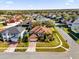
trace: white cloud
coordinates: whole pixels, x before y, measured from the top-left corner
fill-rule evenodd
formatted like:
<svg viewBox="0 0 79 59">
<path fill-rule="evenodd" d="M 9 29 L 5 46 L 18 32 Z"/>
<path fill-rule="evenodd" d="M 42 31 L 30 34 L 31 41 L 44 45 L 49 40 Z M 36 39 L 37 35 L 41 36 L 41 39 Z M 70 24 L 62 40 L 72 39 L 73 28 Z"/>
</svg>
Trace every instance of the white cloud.
<svg viewBox="0 0 79 59">
<path fill-rule="evenodd" d="M 76 1 L 74 0 L 66 0 L 68 1 L 64 4 L 67 6 L 73 5 L 72 4 Z"/>
<path fill-rule="evenodd" d="M 15 2 L 11 1 L 7 1 L 4 3 L 9 4 L 13 4 Z"/>
<path fill-rule="evenodd" d="M 68 2 L 72 3 L 76 0 L 68 0 Z"/>
<path fill-rule="evenodd" d="M 70 6 L 72 4 L 68 3 L 65 3 L 66 6 Z"/>
</svg>

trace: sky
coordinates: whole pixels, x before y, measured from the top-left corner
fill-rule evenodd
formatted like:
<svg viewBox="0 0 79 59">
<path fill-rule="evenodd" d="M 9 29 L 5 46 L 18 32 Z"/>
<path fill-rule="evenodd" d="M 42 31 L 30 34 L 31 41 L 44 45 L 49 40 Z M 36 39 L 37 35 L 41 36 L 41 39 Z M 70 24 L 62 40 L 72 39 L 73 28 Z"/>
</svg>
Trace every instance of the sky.
<svg viewBox="0 0 79 59">
<path fill-rule="evenodd" d="M 77 8 L 75 9 L 79 8 L 79 0 L 0 0 L 0 10 L 29 10 L 33 9 L 34 10 L 39 9 L 37 10 L 42 9 L 73 9 Z"/>
</svg>

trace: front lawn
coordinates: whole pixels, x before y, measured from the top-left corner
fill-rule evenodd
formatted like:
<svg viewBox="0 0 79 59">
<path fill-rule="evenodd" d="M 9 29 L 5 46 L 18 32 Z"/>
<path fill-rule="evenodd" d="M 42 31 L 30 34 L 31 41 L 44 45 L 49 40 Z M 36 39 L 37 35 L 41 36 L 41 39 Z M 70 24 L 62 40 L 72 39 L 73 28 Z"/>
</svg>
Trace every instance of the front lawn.
<svg viewBox="0 0 79 59">
<path fill-rule="evenodd" d="M 39 52 L 65 52 L 66 50 L 60 47 L 61 48 L 52 49 L 54 48 L 36 48 L 36 51 Z"/>
<path fill-rule="evenodd" d="M 37 42 L 36 46 L 39 47 L 54 47 L 59 45 L 60 43 L 59 39 L 57 38 L 55 34 L 54 35 L 54 40 L 53 41 L 45 42 Z"/>
<path fill-rule="evenodd" d="M 7 42 L 1 42 L 0 40 L 0 52 L 4 52 L 4 49 L 5 51 L 8 47 L 9 46 Z"/>
<path fill-rule="evenodd" d="M 0 29 L 1 29 L 5 26 L 3 24 L 0 24 Z"/>
<path fill-rule="evenodd" d="M 22 43 L 18 43 L 17 47 L 28 47 L 29 43 L 30 42 L 24 42 L 26 43 L 20 42 Z"/>
<path fill-rule="evenodd" d="M 79 38 L 76 42 L 79 44 Z"/>
<path fill-rule="evenodd" d="M 19 44 L 18 42 L 17 49 L 16 47 L 15 52 L 25 52 L 26 51 L 29 44 L 29 42 L 24 42 L 26 43 L 21 42 Z"/>
<path fill-rule="evenodd" d="M 59 37 L 60 37 L 61 40 L 63 45 L 62 46 L 66 48 L 69 48 L 69 46 L 65 39 L 60 35 L 61 34 L 57 32 Z M 66 28 L 66 30 L 67 30 L 67 29 Z"/>
<path fill-rule="evenodd" d="M 68 44 L 63 38 L 58 31 L 57 31 L 53 33 L 54 40 L 49 42 L 37 42 L 36 49 L 37 52 L 62 52 L 66 51 L 66 50 L 60 47 L 56 48 L 51 48 L 54 47 L 59 46 L 61 44 L 62 41 L 62 46 L 68 49 L 69 49 L 69 45 Z M 61 42 L 60 41 L 61 39 Z M 46 48 L 45 49 L 45 47 L 46 47 Z"/>
<path fill-rule="evenodd" d="M 25 52 L 27 49 L 27 47 L 17 47 L 15 50 L 15 52 Z"/>
</svg>

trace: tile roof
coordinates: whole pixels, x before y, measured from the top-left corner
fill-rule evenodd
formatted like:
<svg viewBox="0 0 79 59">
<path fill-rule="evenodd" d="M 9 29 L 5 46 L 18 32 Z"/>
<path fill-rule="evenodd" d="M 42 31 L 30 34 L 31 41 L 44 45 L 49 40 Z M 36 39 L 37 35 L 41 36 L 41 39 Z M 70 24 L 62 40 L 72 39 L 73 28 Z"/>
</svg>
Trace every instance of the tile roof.
<svg viewBox="0 0 79 59">
<path fill-rule="evenodd" d="M 44 33 L 50 33 L 51 35 L 52 32 L 50 28 L 39 26 L 37 26 L 30 31 L 36 33 L 41 33 L 39 32 Z"/>
<path fill-rule="evenodd" d="M 33 31 L 33 33 L 29 38 L 30 41 L 34 41 L 37 40 L 37 35 L 35 34 L 34 33 L 43 33 L 52 34 L 52 30 L 50 28 L 39 26 L 37 26 L 31 30 L 32 33 Z"/>
</svg>

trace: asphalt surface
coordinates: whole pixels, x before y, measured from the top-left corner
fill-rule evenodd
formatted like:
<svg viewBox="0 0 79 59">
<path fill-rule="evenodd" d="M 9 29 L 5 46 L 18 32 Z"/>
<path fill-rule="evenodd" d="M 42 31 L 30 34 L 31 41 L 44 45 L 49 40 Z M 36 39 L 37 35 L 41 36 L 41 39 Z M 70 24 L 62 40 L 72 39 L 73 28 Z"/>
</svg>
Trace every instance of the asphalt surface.
<svg viewBox="0 0 79 59">
<path fill-rule="evenodd" d="M 29 52 L 25 53 L 0 53 L 0 59 L 75 59 L 79 59 L 78 57 L 79 55 L 79 53 L 74 53 L 70 55 L 69 53 L 60 53 L 56 52 L 58 53 L 54 52 L 39 52 L 33 53 L 35 52 L 31 53 L 33 52 Z M 72 56 L 71 57 L 71 55 L 72 55 Z"/>
<path fill-rule="evenodd" d="M 1 53 L 0 55 L 0 59 L 60 59 L 58 58 L 63 59 L 69 59 L 70 57 L 70 56 L 64 53 L 58 54 L 60 53 L 48 53 L 50 52 L 46 53 L 40 52 L 41 53 L 36 53 L 32 52 L 34 53 L 30 52 L 31 53 L 28 52 L 26 53 Z"/>
</svg>

